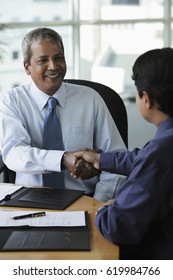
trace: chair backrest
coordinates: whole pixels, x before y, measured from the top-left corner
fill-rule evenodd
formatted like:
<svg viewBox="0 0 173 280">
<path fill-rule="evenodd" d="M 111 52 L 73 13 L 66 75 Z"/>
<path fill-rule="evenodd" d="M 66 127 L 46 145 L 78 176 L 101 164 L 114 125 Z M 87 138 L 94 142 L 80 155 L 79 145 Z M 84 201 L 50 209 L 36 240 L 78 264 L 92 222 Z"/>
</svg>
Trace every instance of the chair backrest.
<svg viewBox="0 0 173 280">
<path fill-rule="evenodd" d="M 105 102 L 116 125 L 125 144 L 127 148 L 128 146 L 128 127 L 127 114 L 125 106 L 123 101 L 119 95 L 112 89 L 105 85 L 99 83 L 86 80 L 72 79 L 65 79 L 64 82 L 81 85 L 90 87 L 97 91 L 98 92 Z M 14 183 L 15 181 L 15 175 L 16 175 L 14 171 L 8 169 L 3 163 L 1 164 L 2 159 L 0 157 L 0 165 L 2 170 L 2 165 L 3 167 L 3 181 L 6 183 Z"/>
<path fill-rule="evenodd" d="M 74 79 L 65 79 L 64 82 L 72 83 L 73 84 L 77 84 L 90 87 L 97 91 L 103 99 L 105 102 L 116 125 L 125 144 L 128 149 L 128 124 L 127 113 L 126 108 L 123 101 L 119 95 L 119 94 L 109 87 L 100 83 L 95 82 L 86 80 Z"/>
<path fill-rule="evenodd" d="M 2 155 L 0 155 L 0 175 L 2 172 L 3 178 L 3 182 L 6 183 L 15 183 L 15 181 L 16 173 L 13 171 L 7 168 L 7 167 L 4 163 L 2 159 Z"/>
</svg>

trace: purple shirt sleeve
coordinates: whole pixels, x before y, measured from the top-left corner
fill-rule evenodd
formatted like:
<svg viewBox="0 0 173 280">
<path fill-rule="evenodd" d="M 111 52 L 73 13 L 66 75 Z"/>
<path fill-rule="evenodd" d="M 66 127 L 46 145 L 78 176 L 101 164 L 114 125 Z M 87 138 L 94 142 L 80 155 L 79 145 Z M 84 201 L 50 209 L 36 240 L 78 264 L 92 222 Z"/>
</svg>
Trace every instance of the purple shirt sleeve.
<svg viewBox="0 0 173 280">
<path fill-rule="evenodd" d="M 122 175 L 126 175 L 127 176 L 131 173 L 134 161 L 139 151 L 137 148 L 132 151 L 128 151 L 110 152 L 102 153 L 100 159 L 100 168 L 102 171 L 106 171 Z"/>
</svg>

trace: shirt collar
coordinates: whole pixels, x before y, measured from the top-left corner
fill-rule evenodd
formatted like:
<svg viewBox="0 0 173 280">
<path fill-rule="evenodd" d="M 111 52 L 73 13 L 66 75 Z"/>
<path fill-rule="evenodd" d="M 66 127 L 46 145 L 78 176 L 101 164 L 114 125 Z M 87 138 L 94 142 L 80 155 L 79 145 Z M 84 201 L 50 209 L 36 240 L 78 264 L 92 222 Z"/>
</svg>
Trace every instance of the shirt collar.
<svg viewBox="0 0 173 280">
<path fill-rule="evenodd" d="M 156 132 L 155 138 L 159 138 L 162 134 L 163 136 L 163 132 L 169 129 L 173 129 L 173 117 L 168 117 L 167 119 L 160 123 L 160 124 Z"/>
<path fill-rule="evenodd" d="M 39 110 L 42 111 L 45 106 L 46 105 L 48 100 L 50 96 L 42 91 L 32 82 L 30 88 L 30 94 L 32 98 L 33 98 L 38 106 Z M 65 86 L 63 82 L 60 87 L 55 93 L 55 94 L 52 96 L 58 100 L 59 104 L 62 108 L 64 108 L 65 102 Z"/>
</svg>

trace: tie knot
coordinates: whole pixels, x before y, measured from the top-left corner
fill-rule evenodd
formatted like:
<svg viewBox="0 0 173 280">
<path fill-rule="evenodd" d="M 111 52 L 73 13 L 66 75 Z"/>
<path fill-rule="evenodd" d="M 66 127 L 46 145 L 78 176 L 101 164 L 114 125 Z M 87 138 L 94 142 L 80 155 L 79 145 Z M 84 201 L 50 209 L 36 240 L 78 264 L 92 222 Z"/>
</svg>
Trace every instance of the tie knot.
<svg viewBox="0 0 173 280">
<path fill-rule="evenodd" d="M 50 97 L 48 100 L 48 108 L 51 109 L 55 109 L 55 108 L 58 103 L 57 99 L 53 97 Z"/>
</svg>

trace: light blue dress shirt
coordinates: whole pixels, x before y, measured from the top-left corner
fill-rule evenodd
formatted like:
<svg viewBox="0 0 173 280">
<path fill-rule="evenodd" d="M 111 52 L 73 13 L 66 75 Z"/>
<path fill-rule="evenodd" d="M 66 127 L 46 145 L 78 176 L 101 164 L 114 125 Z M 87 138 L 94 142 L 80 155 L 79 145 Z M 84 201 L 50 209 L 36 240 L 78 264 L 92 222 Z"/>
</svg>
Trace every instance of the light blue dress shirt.
<svg viewBox="0 0 173 280">
<path fill-rule="evenodd" d="M 46 104 L 49 96 L 37 88 L 34 83 L 28 85 L 24 85 L 13 89 L 2 97 L 0 103 L 0 147 L 5 164 L 11 169 L 16 172 L 16 184 L 41 186 L 43 185 L 42 174 L 46 172 L 56 171 L 61 172 L 61 161 L 64 151 L 46 150 L 42 149 L 42 142 L 43 124 L 46 112 Z M 87 148 L 103 151 L 109 151 L 122 150 L 126 149 L 122 139 L 102 98 L 92 89 L 87 87 L 66 83 L 62 83 L 61 87 L 53 96 L 58 99 L 60 106 L 57 106 L 57 114 L 59 118 L 63 135 L 64 149 L 67 151 L 74 151 Z M 112 197 L 116 188 L 120 184 L 121 176 L 108 173 L 103 173 L 98 177 L 87 180 L 76 180 L 65 170 L 65 185 L 67 189 L 77 189 L 84 190 L 86 194 L 94 194 L 94 197 L 100 200 L 105 201 Z"/>
</svg>

